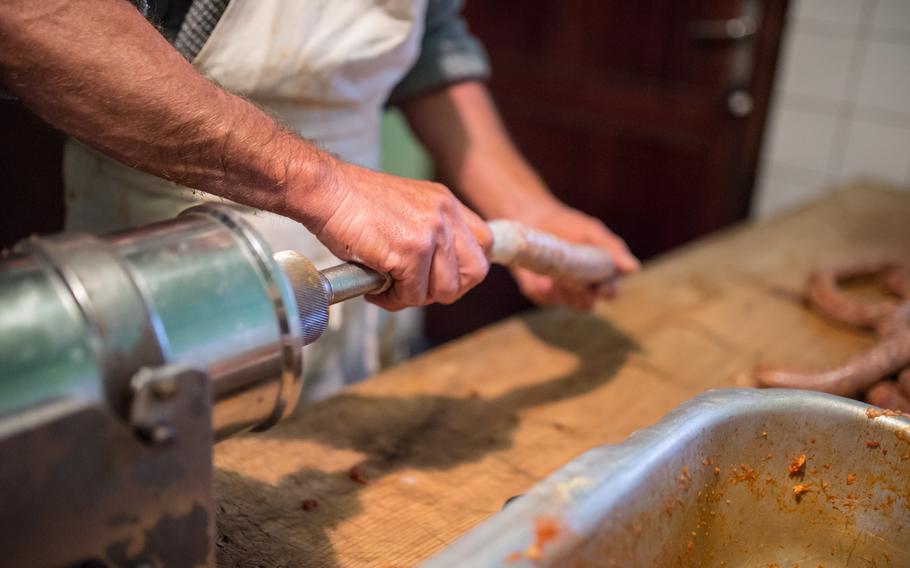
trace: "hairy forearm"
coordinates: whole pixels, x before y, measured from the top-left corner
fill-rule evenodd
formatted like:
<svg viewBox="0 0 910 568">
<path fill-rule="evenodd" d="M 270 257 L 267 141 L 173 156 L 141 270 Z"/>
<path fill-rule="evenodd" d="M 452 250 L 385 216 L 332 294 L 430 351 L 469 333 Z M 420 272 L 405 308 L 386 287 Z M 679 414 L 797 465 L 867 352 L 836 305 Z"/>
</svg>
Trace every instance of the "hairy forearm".
<svg viewBox="0 0 910 568">
<path fill-rule="evenodd" d="M 50 124 L 131 166 L 188 186 L 289 216 L 308 224 L 318 222 L 307 209 L 304 198 L 308 190 L 322 183 L 334 159 L 286 130 L 254 105 L 224 90 L 199 75 L 129 3 L 123 0 L 84 0 L 76 3 L 64 0 L 6 0 L 0 3 L 0 83 Z"/>
<path fill-rule="evenodd" d="M 356 261 L 392 276 L 392 288 L 368 300 L 390 309 L 455 300 L 485 277 L 489 265 L 484 253 L 490 246 L 490 231 L 482 220 L 462 205 L 443 185 L 389 176 L 337 160 L 283 129 L 259 109 L 202 78 L 125 0 L 0 0 L 0 86 L 13 92 L 51 124 L 128 164 L 186 185 L 300 220 L 336 257 Z"/>
<path fill-rule="evenodd" d="M 555 199 L 509 138 L 485 86 L 478 82 L 466 82 L 453 85 L 408 102 L 402 107 L 414 132 L 433 157 L 442 176 L 447 181 L 486 218 L 520 217 L 524 208 L 537 208 L 541 202 L 552 203 Z"/>
</svg>

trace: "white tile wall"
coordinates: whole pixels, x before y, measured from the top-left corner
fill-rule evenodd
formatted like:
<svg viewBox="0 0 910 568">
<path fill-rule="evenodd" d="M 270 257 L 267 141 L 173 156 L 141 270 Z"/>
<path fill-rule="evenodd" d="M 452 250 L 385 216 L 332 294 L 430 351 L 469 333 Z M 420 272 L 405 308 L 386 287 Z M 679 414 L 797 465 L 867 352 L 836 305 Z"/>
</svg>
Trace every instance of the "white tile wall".
<svg viewBox="0 0 910 568">
<path fill-rule="evenodd" d="M 835 173 L 841 178 L 861 174 L 865 177 L 874 177 L 890 183 L 901 185 L 908 183 L 908 172 L 910 172 L 910 128 L 885 125 L 856 120 L 850 123 L 848 141 L 844 160 Z"/>
<path fill-rule="evenodd" d="M 788 92 L 825 99 L 839 100 L 847 86 L 850 61 L 855 42 L 853 38 L 835 37 L 818 34 L 817 29 L 812 32 L 800 33 L 785 39 L 788 43 L 785 48 L 780 77 Z"/>
<path fill-rule="evenodd" d="M 753 205 L 753 214 L 760 217 L 791 208 L 856 178 L 877 179 L 910 188 L 910 0 L 791 0 L 791 12 L 784 40 L 781 62 Z"/>
<path fill-rule="evenodd" d="M 853 27 L 857 25 L 860 19 L 862 10 L 862 0 L 797 0 L 791 9 L 791 17 L 797 20 L 812 20 L 837 24 L 841 24 Z M 896 0 L 900 3 L 905 0 Z"/>
<path fill-rule="evenodd" d="M 824 195 L 828 189 L 818 176 L 805 176 L 800 172 L 786 172 L 778 171 L 770 175 L 764 176 L 756 188 L 756 197 L 753 203 L 753 216 L 762 217 L 799 206 Z"/>
<path fill-rule="evenodd" d="M 769 128 L 769 159 L 774 163 L 789 164 L 817 172 L 827 172 L 834 141 L 837 124 L 837 117 L 829 114 L 785 107 L 780 109 L 772 116 Z"/>
<path fill-rule="evenodd" d="M 910 41 L 903 43 L 873 41 L 869 41 L 864 54 L 857 103 L 866 106 L 899 112 L 910 112 Z M 910 0 L 904 0 L 909 6 Z M 910 19 L 910 11 L 906 16 Z"/>
<path fill-rule="evenodd" d="M 872 25 L 877 28 L 886 29 L 895 29 L 905 31 L 910 31 L 910 2 L 907 0 L 877 0 L 877 4 L 872 21 Z M 812 3 L 824 2 L 824 0 L 816 0 Z"/>
</svg>

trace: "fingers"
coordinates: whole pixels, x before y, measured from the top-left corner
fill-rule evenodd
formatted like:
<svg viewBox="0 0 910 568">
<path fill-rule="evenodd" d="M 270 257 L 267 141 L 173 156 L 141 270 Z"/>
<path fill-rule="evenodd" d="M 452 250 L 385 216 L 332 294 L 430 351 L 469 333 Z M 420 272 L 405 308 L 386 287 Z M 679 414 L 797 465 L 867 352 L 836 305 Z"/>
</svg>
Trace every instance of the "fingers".
<svg viewBox="0 0 910 568">
<path fill-rule="evenodd" d="M 394 280 L 392 288 L 385 293 L 367 299 L 373 303 L 391 311 L 410 306 L 420 306 L 432 303 L 451 304 L 484 279 L 489 269 L 489 263 L 482 247 L 484 240 L 489 247 L 491 238 L 485 224 L 453 197 L 441 202 L 436 219 L 428 224 L 427 247 L 420 242 L 408 252 L 408 258 L 420 260 L 411 264 L 407 262 L 393 262 L 393 267 L 389 270 Z"/>
<path fill-rule="evenodd" d="M 577 286 L 569 286 L 555 282 L 552 278 L 540 275 L 524 269 L 516 268 L 513 273 L 521 291 L 525 296 L 537 305 L 544 306 L 565 305 L 580 311 L 589 311 L 594 305 L 600 295 L 599 291 Z"/>
<path fill-rule="evenodd" d="M 325 245 L 339 258 L 360 262 L 376 270 L 390 274 L 394 282 L 387 292 L 367 298 L 373 303 L 390 310 L 436 302 L 452 303 L 486 277 L 489 266 L 485 252 L 491 247 L 492 237 L 486 224 L 463 204 L 444 186 L 438 183 L 395 177 L 349 164 L 337 163 L 336 170 L 337 189 L 330 207 L 324 207 L 308 226 Z"/>
<path fill-rule="evenodd" d="M 513 268 L 512 273 L 517 283 L 522 294 L 535 304 L 540 305 L 551 305 L 554 303 L 553 288 L 553 281 L 549 278 L 532 272 L 522 268 Z"/>
<path fill-rule="evenodd" d="M 366 296 L 368 301 L 390 311 L 397 311 L 404 308 L 425 305 L 430 283 L 429 275 L 434 257 L 434 248 L 430 247 L 417 252 L 413 252 L 404 257 L 400 258 L 393 253 L 389 261 L 389 272 L 393 280 L 392 288 L 381 294 Z"/>
<path fill-rule="evenodd" d="M 618 278 L 613 280 L 596 285 L 592 291 L 598 297 L 606 299 L 612 299 L 617 295 L 621 286 L 621 282 Z"/>
<path fill-rule="evenodd" d="M 591 218 L 591 222 L 586 232 L 586 239 L 591 244 L 601 246 L 607 249 L 610 253 L 618 270 L 623 273 L 634 273 L 639 271 L 641 266 L 640 262 L 630 251 L 624 240 L 608 229 L 603 223 L 596 219 Z"/>
<path fill-rule="evenodd" d="M 459 203 L 459 211 L 471 234 L 483 252 L 485 256 L 488 256 L 492 249 L 493 241 L 493 236 L 486 222 L 463 204 Z"/>
<path fill-rule="evenodd" d="M 641 267 L 640 261 L 631 253 L 623 240 L 618 237 L 614 238 L 611 244 L 605 246 L 610 252 L 613 257 L 615 263 L 618 270 L 623 273 L 635 273 L 639 271 Z"/>
<path fill-rule="evenodd" d="M 487 252 L 492 245 L 492 238 L 486 225 L 481 221 L 484 231 L 472 230 L 466 222 L 462 223 L 455 235 L 454 243 L 457 260 L 459 292 L 451 298 L 437 300 L 446 303 L 450 303 L 456 300 L 485 279 L 488 273 L 490 266 L 487 256 Z"/>
<path fill-rule="evenodd" d="M 488 248 L 492 245 L 492 237 L 485 223 L 453 197 L 444 203 L 442 220 L 444 230 L 437 232 L 438 240 L 429 278 L 428 296 L 425 303 L 452 303 L 469 291 L 486 277 L 489 267 L 484 245 Z"/>
<path fill-rule="evenodd" d="M 459 261 L 453 236 L 447 222 L 443 221 L 443 228 L 437 236 L 438 240 L 430 268 L 428 279 L 427 295 L 424 302 L 429 303 L 437 302 L 442 303 L 452 303 L 462 294 Z"/>
<path fill-rule="evenodd" d="M 592 290 L 575 288 L 573 289 L 562 287 L 557 284 L 556 287 L 560 289 L 560 293 L 564 299 L 563 303 L 579 311 L 585 312 L 591 310 L 594 306 L 598 297 Z"/>
</svg>

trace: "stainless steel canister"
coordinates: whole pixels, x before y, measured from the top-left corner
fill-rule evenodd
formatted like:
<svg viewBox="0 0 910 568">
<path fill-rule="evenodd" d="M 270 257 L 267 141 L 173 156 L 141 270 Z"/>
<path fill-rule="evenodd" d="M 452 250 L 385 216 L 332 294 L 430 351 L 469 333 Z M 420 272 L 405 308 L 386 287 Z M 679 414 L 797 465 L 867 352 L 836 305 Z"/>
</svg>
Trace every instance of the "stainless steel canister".
<svg viewBox="0 0 910 568">
<path fill-rule="evenodd" d="M 131 383 L 138 370 L 176 362 L 205 372 L 211 381 L 214 400 L 212 423 L 218 438 L 246 429 L 268 427 L 293 409 L 299 397 L 302 377 L 301 327 L 291 286 L 262 238 L 226 206 L 207 205 L 192 209 L 178 219 L 102 238 L 73 233 L 30 239 L 0 265 L 0 417 L 20 412 L 20 418 L 47 405 L 101 403 L 126 420 L 131 398 Z M 17 426 L 6 419 L 0 430 Z"/>
</svg>

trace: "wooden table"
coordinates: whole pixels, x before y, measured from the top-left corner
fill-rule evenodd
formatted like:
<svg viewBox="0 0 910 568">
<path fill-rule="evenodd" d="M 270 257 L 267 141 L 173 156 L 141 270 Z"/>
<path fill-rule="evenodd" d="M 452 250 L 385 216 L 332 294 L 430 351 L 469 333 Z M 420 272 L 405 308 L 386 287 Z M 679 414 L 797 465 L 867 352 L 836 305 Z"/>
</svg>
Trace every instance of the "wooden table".
<svg viewBox="0 0 910 568">
<path fill-rule="evenodd" d="M 297 416 L 267 432 L 232 439 L 216 447 L 216 488 L 219 505 L 219 565 L 241 566 L 406 567 L 425 559 L 500 509 L 507 498 L 523 492 L 574 457 L 595 446 L 620 442 L 632 431 L 653 423 L 672 408 L 706 389 L 735 385 L 737 375 L 761 360 L 823 365 L 841 360 L 870 343 L 868 336 L 833 326 L 802 306 L 801 292 L 807 272 L 819 263 L 873 253 L 910 255 L 910 194 L 870 187 L 852 187 L 787 216 L 726 231 L 661 257 L 627 282 L 620 299 L 586 316 L 562 310 L 540 311 L 490 327 L 388 371 L 327 400 L 301 408 Z M 317 499 L 319 507 L 305 512 L 300 505 L 304 499 Z M 355 465 L 369 483 L 363 485 L 349 474 Z"/>
</svg>

